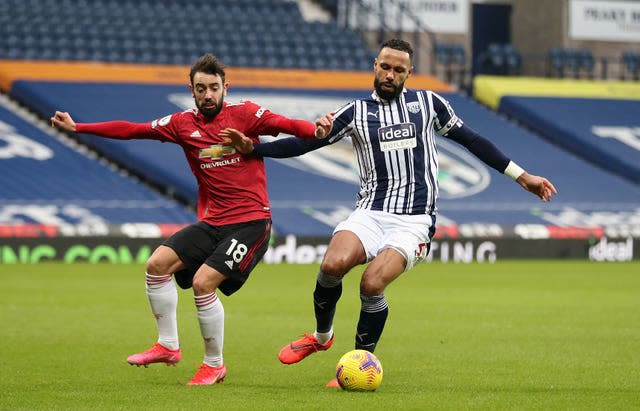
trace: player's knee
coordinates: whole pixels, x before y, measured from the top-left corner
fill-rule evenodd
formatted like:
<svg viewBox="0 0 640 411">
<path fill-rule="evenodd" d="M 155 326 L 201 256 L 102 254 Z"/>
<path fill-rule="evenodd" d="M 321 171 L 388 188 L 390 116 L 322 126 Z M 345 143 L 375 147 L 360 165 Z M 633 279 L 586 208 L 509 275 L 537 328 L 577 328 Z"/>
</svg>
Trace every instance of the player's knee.
<svg viewBox="0 0 640 411">
<path fill-rule="evenodd" d="M 333 276 L 340 277 L 344 276 L 350 268 L 348 262 L 345 258 L 325 258 L 321 265 L 321 269 L 325 274 Z"/>
<path fill-rule="evenodd" d="M 192 283 L 192 287 L 195 294 L 198 295 L 203 294 L 201 293 L 205 292 L 206 286 L 206 282 L 203 278 L 198 276 L 194 276 Z"/>
<path fill-rule="evenodd" d="M 165 275 L 169 274 L 167 265 L 162 258 L 154 254 L 147 260 L 146 267 L 146 272 L 151 275 Z"/>
<path fill-rule="evenodd" d="M 168 247 L 164 246 L 160 246 L 154 250 L 154 251 L 147 261 L 146 267 L 147 271 L 150 275 L 169 275 L 185 267 L 183 265 L 174 251 Z"/>
<path fill-rule="evenodd" d="M 215 292 L 216 288 L 215 281 L 214 283 L 213 279 L 205 275 L 196 274 L 193 278 L 192 285 L 193 290 L 195 295 L 199 295 L 208 294 L 212 292 Z"/>
<path fill-rule="evenodd" d="M 383 295 L 386 285 L 381 279 L 373 276 L 366 276 L 366 275 L 361 278 L 360 287 L 360 293 L 367 296 L 372 296 Z"/>
</svg>

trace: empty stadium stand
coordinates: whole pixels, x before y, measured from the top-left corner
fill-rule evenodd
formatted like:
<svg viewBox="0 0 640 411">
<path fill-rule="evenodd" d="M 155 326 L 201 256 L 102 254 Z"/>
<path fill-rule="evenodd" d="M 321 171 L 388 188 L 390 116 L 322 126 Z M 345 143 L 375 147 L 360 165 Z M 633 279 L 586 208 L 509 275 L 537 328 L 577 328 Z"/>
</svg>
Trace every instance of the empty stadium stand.
<svg viewBox="0 0 640 411">
<path fill-rule="evenodd" d="M 640 184 L 640 131 L 637 114 L 640 110 L 640 99 L 634 96 L 640 95 L 640 85 L 622 81 L 599 82 L 579 79 L 506 78 L 495 76 L 479 76 L 475 78 L 474 91 L 475 98 L 497 111 L 506 115 L 526 127 L 534 131 L 564 150 L 579 156 L 605 170 L 615 173 L 633 183 Z"/>
<path fill-rule="evenodd" d="M 7 0 L 0 3 L 0 59 L 52 60 L 63 61 L 90 61 L 179 65 L 188 65 L 205 52 L 213 53 L 229 66 L 246 67 L 266 67 L 343 70 L 370 70 L 372 58 L 363 40 L 356 31 L 340 28 L 335 23 L 305 22 L 295 2 L 278 0 L 223 0 L 203 2 L 195 0 L 187 0 L 179 2 L 165 0 L 153 1 L 119 0 L 100 1 L 80 0 Z M 194 18 L 194 16 L 215 16 L 215 18 Z"/>
<path fill-rule="evenodd" d="M 582 157 L 604 169 L 613 172 L 630 181 L 640 185 L 640 129 L 638 129 L 638 113 L 640 113 L 640 100 L 630 100 L 590 99 L 506 96 L 501 99 L 499 111 L 517 120 L 561 147 Z"/>
<path fill-rule="evenodd" d="M 441 139 L 441 176 L 440 226 L 457 225 L 496 227 L 502 232 L 512 232 L 518 224 L 562 224 L 566 217 L 568 225 L 575 224 L 576 213 L 582 217 L 581 225 L 593 220 L 593 215 L 634 215 L 640 196 L 640 186 L 606 171 L 507 121 L 478 103 L 458 94 L 445 94 L 459 115 L 471 126 L 490 138 L 506 153 L 532 172 L 549 176 L 561 192 L 551 204 L 542 204 L 507 178 L 494 172 L 454 143 Z M 353 176 L 355 167 L 332 147 L 308 154 L 306 158 L 278 161 L 266 159 L 276 233 L 310 236 L 328 236 L 336 222 L 352 209 L 357 191 L 357 177 Z M 77 121 L 94 121 L 102 118 L 143 119 L 150 120 L 184 108 L 178 101 L 189 102 L 191 98 L 184 89 L 170 86 L 105 85 L 22 81 L 14 85 L 11 96 L 25 103 L 45 117 L 56 107 L 61 107 L 75 115 Z M 195 199 L 195 183 L 192 176 L 184 177 L 182 172 L 189 173 L 180 150 L 167 150 L 171 145 L 147 141 L 117 141 L 84 136 L 83 141 L 107 153 L 117 161 L 128 164 L 150 179 L 171 184 L 177 193 Z M 310 111 L 304 116 L 306 100 L 324 99 L 329 107 L 337 107 L 362 92 L 335 92 L 331 94 L 308 91 L 291 92 L 280 90 L 237 89 L 229 99 L 233 101 L 246 98 L 257 99 L 275 111 L 299 117 L 311 118 L 317 113 Z M 326 170 L 337 169 L 331 174 Z"/>
<path fill-rule="evenodd" d="M 53 131 L 43 127 L 41 120 L 26 114 L 4 96 L 0 96 L 0 184 L 2 194 L 0 198 L 0 224 L 17 223 L 49 224 L 73 226 L 80 225 L 98 230 L 97 234 L 107 234 L 110 225 L 128 223 L 186 224 L 195 221 L 195 213 L 102 161 L 82 147 L 65 143 L 54 137 Z"/>
</svg>

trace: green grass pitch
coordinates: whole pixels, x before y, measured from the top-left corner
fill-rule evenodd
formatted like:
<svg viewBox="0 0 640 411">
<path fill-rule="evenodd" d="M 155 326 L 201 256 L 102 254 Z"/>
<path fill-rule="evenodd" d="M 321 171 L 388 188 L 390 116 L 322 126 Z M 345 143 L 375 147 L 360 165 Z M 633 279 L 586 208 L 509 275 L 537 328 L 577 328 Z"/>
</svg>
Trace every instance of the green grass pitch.
<svg viewBox="0 0 640 411">
<path fill-rule="evenodd" d="M 155 364 L 146 369 L 126 365 L 125 358 L 132 353 L 146 348 L 156 339 L 155 327 L 144 292 L 144 265 L 88 265 L 80 264 L 0 265 L 0 317 L 1 321 L 0 410 L 213 410 L 309 410 L 548 409 L 640 410 L 640 262 L 600 264 L 574 261 L 506 261 L 493 264 L 423 264 L 402 276 L 386 290 L 391 310 L 385 331 L 376 353 L 385 368 L 382 386 L 374 393 L 351 393 L 323 387 L 333 375 L 337 359 L 352 347 L 359 306 L 358 285 L 361 269 L 347 275 L 335 322 L 336 342 L 329 351 L 315 354 L 297 365 L 281 365 L 276 356 L 281 346 L 314 326 L 311 298 L 317 265 L 258 265 L 245 287 L 236 296 L 222 298 L 226 313 L 225 359 L 229 372 L 224 383 L 206 387 L 185 386 L 202 360 L 203 351 L 191 290 L 181 290 L 178 316 L 183 358 L 176 368 Z"/>
</svg>

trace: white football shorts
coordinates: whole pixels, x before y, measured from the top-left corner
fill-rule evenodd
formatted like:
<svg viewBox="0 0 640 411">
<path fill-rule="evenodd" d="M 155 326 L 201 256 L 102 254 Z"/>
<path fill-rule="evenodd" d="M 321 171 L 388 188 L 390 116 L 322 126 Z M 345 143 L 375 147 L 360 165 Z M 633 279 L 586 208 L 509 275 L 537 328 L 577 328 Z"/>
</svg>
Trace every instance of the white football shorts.
<svg viewBox="0 0 640 411">
<path fill-rule="evenodd" d="M 409 270 L 426 258 L 428 247 L 435 230 L 435 215 L 399 215 L 381 211 L 361 209 L 355 209 L 347 219 L 339 223 L 335 228 L 333 233 L 344 230 L 353 232 L 360 240 L 366 253 L 368 262 L 375 258 L 383 249 L 391 247 L 405 256 L 406 262 L 405 271 Z"/>
</svg>

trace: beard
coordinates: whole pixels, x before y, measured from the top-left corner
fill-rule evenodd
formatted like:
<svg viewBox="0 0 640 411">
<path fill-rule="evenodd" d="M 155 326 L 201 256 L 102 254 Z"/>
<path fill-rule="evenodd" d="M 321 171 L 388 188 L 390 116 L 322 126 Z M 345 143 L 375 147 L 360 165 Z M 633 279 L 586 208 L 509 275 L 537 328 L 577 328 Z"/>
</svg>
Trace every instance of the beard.
<svg viewBox="0 0 640 411">
<path fill-rule="evenodd" d="M 221 97 L 220 101 L 216 104 L 215 108 L 212 109 L 208 108 L 204 108 L 203 105 L 199 105 L 197 101 L 195 101 L 196 106 L 203 116 L 208 118 L 212 118 L 216 117 L 219 112 L 221 111 L 223 104 L 223 98 Z"/>
<path fill-rule="evenodd" d="M 397 86 L 390 83 L 384 83 L 375 77 L 374 82 L 374 87 L 378 96 L 385 100 L 392 100 L 399 96 L 403 89 L 403 82 Z M 391 91 L 386 90 L 381 87 L 384 84 L 391 85 L 394 89 Z"/>
</svg>

